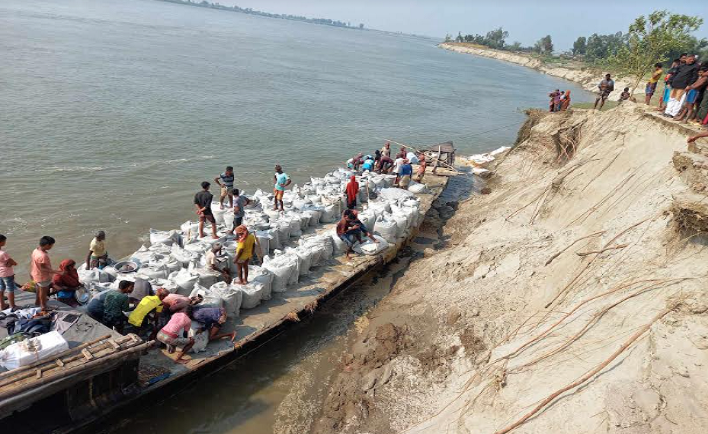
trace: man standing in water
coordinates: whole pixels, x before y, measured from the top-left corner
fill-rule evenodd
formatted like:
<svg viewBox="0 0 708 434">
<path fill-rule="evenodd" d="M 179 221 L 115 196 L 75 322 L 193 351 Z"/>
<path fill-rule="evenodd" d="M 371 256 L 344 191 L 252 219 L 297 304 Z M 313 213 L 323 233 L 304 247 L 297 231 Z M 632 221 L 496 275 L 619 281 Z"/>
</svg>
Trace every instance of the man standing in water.
<svg viewBox="0 0 708 434">
<path fill-rule="evenodd" d="M 204 225 L 205 221 L 210 221 L 212 228 L 212 239 L 218 239 L 216 232 L 216 225 L 215 218 L 210 207 L 214 196 L 209 191 L 210 183 L 204 180 L 201 184 L 203 190 L 197 193 L 194 198 L 194 203 L 197 215 L 199 215 L 199 237 L 204 238 Z"/>
<path fill-rule="evenodd" d="M 594 109 L 597 109 L 598 102 L 602 101 L 599 108 L 601 110 L 610 94 L 614 89 L 614 82 L 611 78 L 611 74 L 606 74 L 605 79 L 600 82 L 598 86 L 599 90 L 594 106 Z"/>
<path fill-rule="evenodd" d="M 234 174 L 232 166 L 227 166 L 224 173 L 221 174 L 213 180 L 220 186 L 220 206 L 222 210 L 224 208 L 223 201 L 228 195 L 229 201 L 229 207 L 233 207 L 233 196 Z"/>
<path fill-rule="evenodd" d="M 38 305 L 42 311 L 48 311 L 47 305 L 49 294 L 50 285 L 55 274 L 61 274 L 61 272 L 52 269 L 51 262 L 48 253 L 55 243 L 55 239 L 49 236 L 43 236 L 39 242 L 39 246 L 31 253 L 30 274 L 36 285 L 36 292 L 35 305 Z"/>
<path fill-rule="evenodd" d="M 283 172 L 281 165 L 276 165 L 275 168 L 274 183 L 275 181 L 274 190 L 274 210 L 278 210 L 278 205 L 281 212 L 284 211 L 283 198 L 285 188 L 291 184 L 291 179 L 287 174 Z"/>
<path fill-rule="evenodd" d="M 105 242 L 106 236 L 104 231 L 98 231 L 95 236 L 95 238 L 91 241 L 86 261 L 88 271 L 97 267 L 102 270 L 107 265 L 108 259 L 107 248 L 106 250 Z"/>
</svg>

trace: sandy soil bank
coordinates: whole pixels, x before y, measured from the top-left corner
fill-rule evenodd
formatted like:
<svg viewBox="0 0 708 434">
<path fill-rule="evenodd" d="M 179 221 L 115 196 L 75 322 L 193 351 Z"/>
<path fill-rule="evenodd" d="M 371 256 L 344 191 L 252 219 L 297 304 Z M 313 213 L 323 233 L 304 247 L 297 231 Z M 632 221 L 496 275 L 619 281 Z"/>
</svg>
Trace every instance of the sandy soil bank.
<svg viewBox="0 0 708 434">
<path fill-rule="evenodd" d="M 313 433 L 598 433 L 704 433 L 708 422 L 708 291 L 706 238 L 690 236 L 693 229 L 708 230 L 705 195 L 708 173 L 705 155 L 687 151 L 684 131 L 658 122 L 630 103 L 607 112 L 573 111 L 563 114 L 533 113 L 520 132 L 518 145 L 495 167 L 491 193 L 458 203 L 440 204 L 430 212 L 421 236 L 437 239 L 395 284 L 392 292 L 368 316 L 336 377 Z"/>
<path fill-rule="evenodd" d="M 467 45 L 462 45 L 455 43 L 440 43 L 439 47 L 447 50 L 465 54 L 469 54 L 491 58 L 508 62 L 531 68 L 543 73 L 568 80 L 579 84 L 585 89 L 592 92 L 597 92 L 597 87 L 599 83 L 604 77 L 605 72 L 588 68 L 582 69 L 548 65 L 533 57 L 522 54 L 483 48 L 479 48 Z M 614 77 L 615 83 L 615 90 L 609 98 L 613 100 L 618 100 L 620 94 L 625 87 L 632 87 L 635 83 L 628 78 Z M 635 90 L 635 94 L 643 93 L 644 90 L 641 83 Z"/>
</svg>

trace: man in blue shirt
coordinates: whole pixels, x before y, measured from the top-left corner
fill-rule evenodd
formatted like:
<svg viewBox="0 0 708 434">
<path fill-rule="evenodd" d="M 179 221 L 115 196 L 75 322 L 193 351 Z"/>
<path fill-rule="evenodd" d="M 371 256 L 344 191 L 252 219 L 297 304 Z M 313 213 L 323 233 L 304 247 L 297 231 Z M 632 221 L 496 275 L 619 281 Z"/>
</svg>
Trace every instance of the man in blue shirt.
<svg viewBox="0 0 708 434">
<path fill-rule="evenodd" d="M 400 173 L 399 187 L 404 189 L 408 189 L 409 184 L 410 185 L 412 173 L 412 166 L 409 160 L 406 158 L 401 166 Z"/>
<path fill-rule="evenodd" d="M 280 165 L 275 165 L 274 183 L 275 181 L 274 190 L 274 210 L 278 210 L 278 203 L 281 212 L 284 212 L 283 197 L 286 187 L 290 185 L 291 181 L 290 177 L 285 173 L 283 171 Z"/>
</svg>

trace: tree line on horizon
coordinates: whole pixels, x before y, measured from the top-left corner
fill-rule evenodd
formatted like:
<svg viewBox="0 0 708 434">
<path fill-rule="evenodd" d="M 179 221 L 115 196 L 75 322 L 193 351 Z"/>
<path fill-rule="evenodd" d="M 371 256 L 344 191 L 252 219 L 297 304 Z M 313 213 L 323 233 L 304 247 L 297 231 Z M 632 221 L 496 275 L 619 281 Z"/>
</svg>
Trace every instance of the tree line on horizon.
<svg viewBox="0 0 708 434">
<path fill-rule="evenodd" d="M 305 22 L 309 23 L 339 27 L 360 29 L 364 29 L 364 24 L 360 23 L 354 27 L 350 22 L 346 22 L 324 18 L 310 18 L 302 16 L 287 14 L 280 14 L 270 13 L 249 8 L 244 8 L 234 5 L 235 6 L 222 5 L 217 2 L 209 2 L 204 0 L 200 1 L 192 0 L 160 0 L 167 2 L 223 10 L 267 17 Z"/>
<path fill-rule="evenodd" d="M 533 53 L 547 57 L 576 59 L 600 67 L 612 67 L 626 69 L 623 62 L 631 52 L 635 56 L 639 55 L 636 49 L 649 49 L 650 56 L 655 57 L 651 63 L 664 62 L 678 57 L 681 53 L 688 52 L 698 54 L 700 59 L 708 58 L 708 40 L 704 38 L 699 39 L 692 35 L 702 24 L 702 18 L 670 13 L 666 11 L 656 11 L 646 17 L 640 16 L 635 20 L 626 33 L 620 31 L 613 34 L 593 34 L 589 36 L 579 36 L 575 41 L 571 50 L 555 54 L 551 35 L 547 35 L 538 40 L 533 46 L 523 46 L 518 40 L 508 45 L 509 32 L 500 27 L 490 31 L 486 35 L 476 34 L 463 35 L 460 31 L 455 39 L 450 35 L 446 36 L 445 42 L 471 43 L 498 50 L 526 53 Z"/>
</svg>

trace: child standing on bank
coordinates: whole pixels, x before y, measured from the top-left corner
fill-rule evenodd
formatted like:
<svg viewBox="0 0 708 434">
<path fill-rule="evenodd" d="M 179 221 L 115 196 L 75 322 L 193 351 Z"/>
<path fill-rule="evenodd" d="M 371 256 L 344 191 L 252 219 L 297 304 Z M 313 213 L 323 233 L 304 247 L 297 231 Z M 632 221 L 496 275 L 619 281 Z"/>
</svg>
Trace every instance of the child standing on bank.
<svg viewBox="0 0 708 434">
<path fill-rule="evenodd" d="M 13 311 L 17 309 L 14 298 L 14 293 L 16 286 L 14 276 L 14 271 L 13 267 L 17 265 L 17 262 L 12 259 L 7 252 L 2 249 L 5 245 L 7 239 L 5 235 L 0 235 L 0 310 L 4 310 L 8 307 L 5 302 L 5 292 L 6 290 L 10 309 Z"/>
</svg>

